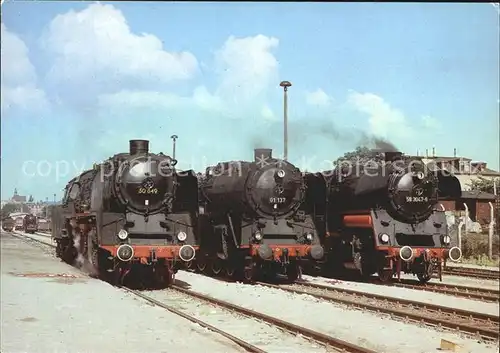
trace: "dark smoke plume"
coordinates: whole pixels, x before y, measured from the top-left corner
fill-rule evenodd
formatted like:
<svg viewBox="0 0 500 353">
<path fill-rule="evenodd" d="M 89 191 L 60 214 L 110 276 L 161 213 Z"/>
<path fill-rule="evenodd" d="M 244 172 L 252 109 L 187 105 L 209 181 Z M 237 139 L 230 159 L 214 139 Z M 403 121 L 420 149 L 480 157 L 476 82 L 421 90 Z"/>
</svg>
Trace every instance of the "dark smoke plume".
<svg viewBox="0 0 500 353">
<path fill-rule="evenodd" d="M 288 122 L 288 140 L 289 144 L 303 144 L 306 139 L 313 137 L 323 137 L 329 140 L 334 144 L 338 144 L 363 147 L 366 147 L 378 152 L 397 152 L 400 150 L 390 142 L 379 137 L 367 133 L 356 128 L 340 128 L 330 121 L 321 120 L 321 121 L 309 119 L 310 120 L 303 119 Z M 264 129 L 258 129 L 259 133 L 251 137 L 252 148 L 266 147 L 270 147 L 270 144 L 276 144 L 276 136 L 280 137 L 279 145 L 283 143 L 283 125 L 282 121 L 277 121 L 268 124 Z M 270 135 L 275 136 L 272 139 Z"/>
</svg>

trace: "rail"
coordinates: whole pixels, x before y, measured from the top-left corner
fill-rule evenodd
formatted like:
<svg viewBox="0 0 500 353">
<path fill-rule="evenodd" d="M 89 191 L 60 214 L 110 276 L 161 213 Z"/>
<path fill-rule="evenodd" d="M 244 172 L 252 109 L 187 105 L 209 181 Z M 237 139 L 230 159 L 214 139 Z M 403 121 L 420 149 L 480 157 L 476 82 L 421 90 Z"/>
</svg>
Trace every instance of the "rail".
<svg viewBox="0 0 500 353">
<path fill-rule="evenodd" d="M 448 267 L 444 267 L 443 274 L 450 275 L 455 275 L 459 276 L 476 278 L 480 279 L 484 279 L 499 280 L 500 278 L 500 272 L 492 270 L 484 269 L 467 268 L 461 267 Z"/>
<path fill-rule="evenodd" d="M 499 332 L 499 317 L 497 316 L 480 313 L 404 299 L 388 297 L 381 295 L 309 283 L 307 282 L 299 282 L 289 285 L 277 285 L 260 282 L 256 284 L 293 293 L 310 295 L 320 299 L 355 307 L 366 310 L 388 314 L 406 320 L 419 322 L 432 326 L 437 326 L 454 330 L 487 340 L 498 340 L 500 335 Z"/>
</svg>

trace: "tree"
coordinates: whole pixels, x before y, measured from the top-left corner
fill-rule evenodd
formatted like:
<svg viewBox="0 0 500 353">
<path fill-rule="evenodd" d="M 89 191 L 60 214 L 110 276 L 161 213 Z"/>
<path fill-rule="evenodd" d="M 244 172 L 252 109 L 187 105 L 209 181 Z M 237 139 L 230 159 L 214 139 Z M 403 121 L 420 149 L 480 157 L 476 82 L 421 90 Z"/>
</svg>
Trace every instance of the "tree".
<svg viewBox="0 0 500 353">
<path fill-rule="evenodd" d="M 6 203 L 2 208 L 0 212 L 1 214 L 1 218 L 3 219 L 8 217 L 10 213 L 14 213 L 14 212 L 18 211 L 18 207 L 16 204 L 10 203 Z"/>
<path fill-rule="evenodd" d="M 494 183 L 493 179 L 489 179 L 479 176 L 478 175 L 478 179 L 471 180 L 471 182 L 467 185 L 474 191 L 480 191 L 494 194 Z M 500 178 L 496 178 L 497 182 L 497 192 L 499 191 L 498 188 L 500 188 Z"/>
<path fill-rule="evenodd" d="M 363 164 L 369 161 L 369 160 L 380 161 L 384 159 L 383 154 L 364 146 L 362 147 L 357 147 L 354 151 L 345 153 L 343 156 L 338 158 L 334 163 L 335 167 L 336 166 L 343 162 L 348 162 L 352 164 L 356 164 L 359 163 Z"/>
</svg>

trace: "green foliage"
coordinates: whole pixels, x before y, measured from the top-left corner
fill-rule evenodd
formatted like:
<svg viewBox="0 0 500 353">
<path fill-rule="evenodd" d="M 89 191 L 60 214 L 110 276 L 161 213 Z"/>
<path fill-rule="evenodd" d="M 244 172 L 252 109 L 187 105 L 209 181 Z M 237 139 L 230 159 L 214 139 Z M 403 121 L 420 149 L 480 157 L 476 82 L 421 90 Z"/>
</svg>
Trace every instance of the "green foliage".
<svg viewBox="0 0 500 353">
<path fill-rule="evenodd" d="M 476 264 L 486 264 L 485 262 L 487 258 L 488 250 L 488 234 L 482 233 L 477 234 L 475 233 L 469 233 L 464 235 L 463 234 L 462 243 L 463 262 L 466 262 Z M 493 235 L 493 257 L 498 258 L 499 254 L 499 250 L 500 244 L 499 239 L 499 235 Z"/>
<path fill-rule="evenodd" d="M 348 162 L 352 164 L 361 163 L 365 163 L 369 161 L 369 160 L 380 161 L 384 159 L 382 154 L 378 152 L 374 151 L 367 147 L 357 147 L 354 151 L 345 153 L 342 157 L 339 157 L 334 163 L 335 167 L 336 166 L 343 162 Z"/>
<path fill-rule="evenodd" d="M 18 205 L 11 203 L 6 203 L 2 208 L 0 212 L 1 216 L 2 219 L 6 218 L 10 215 L 9 214 L 20 210 L 20 208 Z"/>
<path fill-rule="evenodd" d="M 489 179 L 479 176 L 478 179 L 473 180 L 467 185 L 470 186 L 472 190 L 477 191 L 481 191 L 489 193 L 493 193 L 494 191 L 494 184 L 493 179 Z M 498 177 L 497 180 L 497 187 L 500 187 L 499 182 Z"/>
</svg>

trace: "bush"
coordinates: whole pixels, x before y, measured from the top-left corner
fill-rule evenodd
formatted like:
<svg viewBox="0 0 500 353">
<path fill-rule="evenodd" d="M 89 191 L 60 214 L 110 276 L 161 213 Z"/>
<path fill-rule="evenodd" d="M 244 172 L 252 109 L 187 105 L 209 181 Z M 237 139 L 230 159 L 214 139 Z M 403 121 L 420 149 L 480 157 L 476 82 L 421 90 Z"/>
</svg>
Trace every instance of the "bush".
<svg viewBox="0 0 500 353">
<path fill-rule="evenodd" d="M 462 235 L 462 247 L 463 261 L 461 262 L 482 265 L 489 265 L 498 266 L 499 262 L 499 253 L 500 239 L 499 235 L 493 235 L 493 260 L 488 259 L 488 234 L 480 233 L 482 234 L 470 233 Z"/>
</svg>

